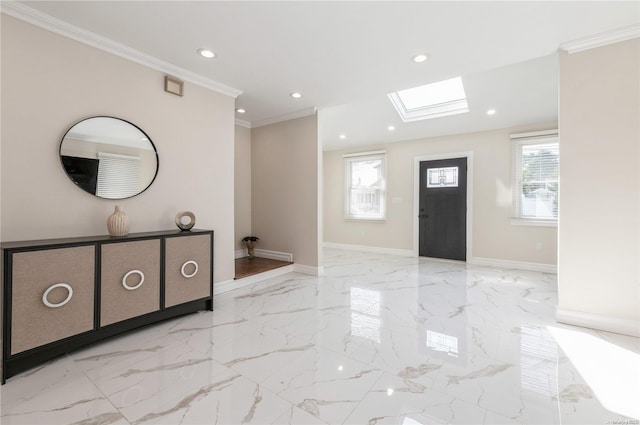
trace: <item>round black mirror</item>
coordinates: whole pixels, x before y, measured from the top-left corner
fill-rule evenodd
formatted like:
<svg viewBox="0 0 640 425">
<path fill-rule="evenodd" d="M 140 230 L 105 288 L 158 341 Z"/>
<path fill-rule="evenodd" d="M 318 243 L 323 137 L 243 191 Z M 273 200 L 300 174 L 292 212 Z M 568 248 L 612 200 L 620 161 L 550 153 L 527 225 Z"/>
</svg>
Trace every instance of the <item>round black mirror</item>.
<svg viewBox="0 0 640 425">
<path fill-rule="evenodd" d="M 157 174 L 159 164 L 157 151 L 150 138 L 136 125 L 119 118 L 101 116 L 84 119 L 72 126 L 64 135 L 60 145 L 60 158 L 64 169 L 73 183 L 85 191 L 100 198 L 111 199 L 122 199 L 136 196 L 148 188 L 153 182 Z"/>
</svg>

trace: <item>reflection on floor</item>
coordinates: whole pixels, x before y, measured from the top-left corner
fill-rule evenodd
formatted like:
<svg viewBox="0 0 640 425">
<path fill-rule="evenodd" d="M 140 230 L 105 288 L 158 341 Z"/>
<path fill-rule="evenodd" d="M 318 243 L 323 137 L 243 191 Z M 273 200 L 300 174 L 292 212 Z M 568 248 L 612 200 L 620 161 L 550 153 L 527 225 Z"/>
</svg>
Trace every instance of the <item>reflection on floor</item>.
<svg viewBox="0 0 640 425">
<path fill-rule="evenodd" d="M 427 259 L 324 249 L 323 276 L 288 273 L 215 296 L 214 309 L 159 323 L 79 350 L 9 379 L 0 389 L 1 424 L 77 424 L 148 425 L 152 424 L 391 425 L 464 424 L 511 425 L 637 424 L 640 416 L 640 339 L 559 324 L 554 319 L 557 291 L 556 276 L 544 273 L 440 262 Z"/>
<path fill-rule="evenodd" d="M 285 266 L 292 264 L 293 263 L 265 258 L 257 257 L 251 258 L 247 257 L 235 259 L 235 278 L 236 280 Z"/>
</svg>

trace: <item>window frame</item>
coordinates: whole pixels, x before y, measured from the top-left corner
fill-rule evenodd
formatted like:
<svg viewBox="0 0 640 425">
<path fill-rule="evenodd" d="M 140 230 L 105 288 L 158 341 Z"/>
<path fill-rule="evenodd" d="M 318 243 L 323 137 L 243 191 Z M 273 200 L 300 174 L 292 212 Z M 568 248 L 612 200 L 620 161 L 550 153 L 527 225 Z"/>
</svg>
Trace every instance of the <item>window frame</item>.
<svg viewBox="0 0 640 425">
<path fill-rule="evenodd" d="M 350 221 L 365 221 L 369 222 L 374 221 L 385 221 L 387 216 L 387 190 L 386 149 L 379 151 L 374 151 L 350 154 L 343 155 L 344 167 L 344 219 Z M 354 162 L 366 161 L 381 160 L 381 185 L 380 189 L 381 203 L 381 215 L 373 217 L 360 216 L 351 214 L 351 181 L 352 177 L 351 172 L 351 164 Z"/>
<path fill-rule="evenodd" d="M 512 213 L 511 224 L 515 225 L 551 227 L 557 227 L 558 223 L 558 217 L 549 218 L 547 217 L 531 217 L 522 215 L 522 204 L 521 199 L 523 180 L 522 171 L 523 173 L 522 155 L 523 147 L 528 145 L 549 144 L 553 143 L 557 145 L 559 150 L 559 139 L 557 130 L 544 131 L 510 135 L 512 152 Z M 558 171 L 560 165 L 558 163 Z"/>
</svg>

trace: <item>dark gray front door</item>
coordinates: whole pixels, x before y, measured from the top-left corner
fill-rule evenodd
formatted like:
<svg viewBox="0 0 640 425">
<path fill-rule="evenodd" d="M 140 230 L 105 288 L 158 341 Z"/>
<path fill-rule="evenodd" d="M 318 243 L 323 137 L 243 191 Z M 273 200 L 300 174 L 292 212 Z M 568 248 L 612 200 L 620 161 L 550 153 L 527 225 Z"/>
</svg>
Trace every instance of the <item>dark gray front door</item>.
<svg viewBox="0 0 640 425">
<path fill-rule="evenodd" d="M 420 162 L 420 190 L 419 213 L 419 255 L 423 256 L 466 261 L 466 206 L 467 158 L 456 158 L 443 160 L 424 161 Z"/>
</svg>

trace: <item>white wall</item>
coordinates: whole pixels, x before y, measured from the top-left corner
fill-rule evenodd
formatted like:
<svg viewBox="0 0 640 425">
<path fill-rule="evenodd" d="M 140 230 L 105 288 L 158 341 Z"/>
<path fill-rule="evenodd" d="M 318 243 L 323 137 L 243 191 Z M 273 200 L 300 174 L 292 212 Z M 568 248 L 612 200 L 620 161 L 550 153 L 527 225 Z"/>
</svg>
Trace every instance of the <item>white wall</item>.
<svg viewBox="0 0 640 425">
<path fill-rule="evenodd" d="M 561 321 L 640 336 L 640 38 L 572 54 L 560 53 L 560 126 L 561 138 L 559 260 L 559 296 L 558 317 Z"/>
<path fill-rule="evenodd" d="M 251 235 L 252 230 L 251 215 L 251 178 L 252 174 L 251 157 L 251 129 L 236 125 L 235 130 L 235 235 L 235 250 L 246 250 L 246 245 L 241 240 L 246 236 Z"/>
<path fill-rule="evenodd" d="M 413 251 L 414 232 L 413 221 L 418 209 L 413 205 L 414 187 L 414 157 L 473 151 L 473 197 L 472 256 L 478 258 L 493 259 L 542 264 L 552 266 L 556 264 L 557 250 L 557 229 L 548 227 L 515 226 L 511 224 L 511 148 L 509 135 L 513 133 L 556 128 L 556 123 L 546 123 L 535 126 L 432 138 L 379 145 L 357 150 L 328 151 L 324 153 L 324 242 Z M 344 219 L 344 177 L 343 154 L 385 148 L 387 152 L 387 220 L 383 222 L 368 222 L 348 221 Z M 536 250 L 538 242 L 542 244 L 543 251 Z M 397 204 L 391 201 L 397 197 Z"/>
<path fill-rule="evenodd" d="M 251 129 L 252 199 L 251 205 L 253 233 L 260 238 L 257 248 L 292 253 L 296 264 L 309 267 L 307 272 L 312 273 L 319 267 L 318 232 L 318 132 L 316 115 L 305 117 Z"/>
<path fill-rule="evenodd" d="M 121 204 L 131 219 L 131 232 L 174 229 L 175 213 L 190 209 L 196 216 L 196 227 L 215 229 L 215 282 L 232 279 L 234 275 L 234 98 L 185 82 L 184 98 L 164 92 L 162 73 L 30 25 L 2 14 L 2 60 L 1 199 L 2 205 L 1 232 L 3 241 L 105 234 L 107 218 L 117 204 Z M 160 162 L 157 178 L 150 188 L 139 196 L 122 201 L 102 200 L 86 193 L 74 186 L 65 174 L 58 157 L 59 143 L 67 129 L 80 119 L 96 115 L 109 115 L 125 119 L 139 126 L 149 135 L 158 150 Z"/>
</svg>

